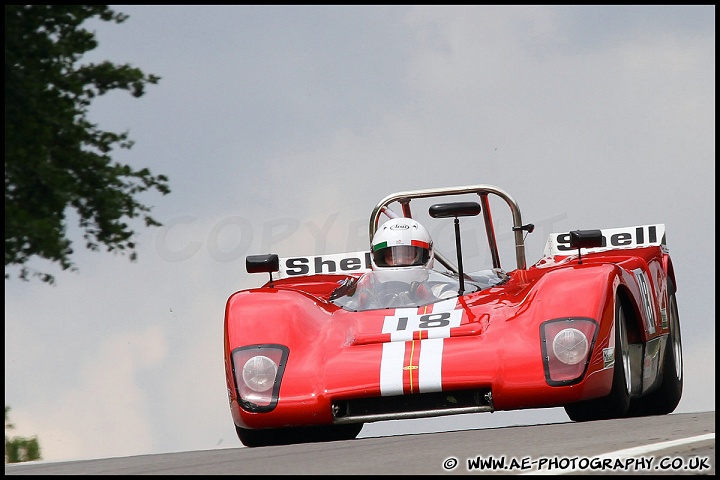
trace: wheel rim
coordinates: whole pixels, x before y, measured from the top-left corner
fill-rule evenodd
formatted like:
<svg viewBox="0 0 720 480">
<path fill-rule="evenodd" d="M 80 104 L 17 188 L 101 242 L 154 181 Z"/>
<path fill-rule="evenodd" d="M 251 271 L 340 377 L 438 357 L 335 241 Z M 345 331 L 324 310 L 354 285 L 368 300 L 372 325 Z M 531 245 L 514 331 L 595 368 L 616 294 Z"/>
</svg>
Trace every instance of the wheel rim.
<svg viewBox="0 0 720 480">
<path fill-rule="evenodd" d="M 670 302 L 670 340 L 673 351 L 676 379 L 681 380 L 682 378 L 682 351 L 679 322 L 679 315 L 678 315 L 676 302 L 673 295 Z"/>
<path fill-rule="evenodd" d="M 619 338 L 620 344 L 618 350 L 619 350 L 625 379 L 625 386 L 627 394 L 631 392 L 632 380 L 631 372 L 630 351 L 628 342 L 626 324 L 625 325 L 624 311 L 620 307 L 619 312 L 617 326 L 619 330 Z"/>
</svg>

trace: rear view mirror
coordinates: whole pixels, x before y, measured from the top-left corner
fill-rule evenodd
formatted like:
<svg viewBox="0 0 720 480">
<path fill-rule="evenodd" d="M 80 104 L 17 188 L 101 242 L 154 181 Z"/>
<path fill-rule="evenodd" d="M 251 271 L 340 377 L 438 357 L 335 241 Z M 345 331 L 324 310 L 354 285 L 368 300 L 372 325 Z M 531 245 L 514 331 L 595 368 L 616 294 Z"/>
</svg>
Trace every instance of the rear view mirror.
<svg viewBox="0 0 720 480">
<path fill-rule="evenodd" d="M 481 210 L 481 206 L 476 202 L 452 202 L 454 203 L 433 204 L 429 209 L 429 215 L 434 218 L 447 218 L 456 217 L 475 216 L 479 214 Z"/>
</svg>

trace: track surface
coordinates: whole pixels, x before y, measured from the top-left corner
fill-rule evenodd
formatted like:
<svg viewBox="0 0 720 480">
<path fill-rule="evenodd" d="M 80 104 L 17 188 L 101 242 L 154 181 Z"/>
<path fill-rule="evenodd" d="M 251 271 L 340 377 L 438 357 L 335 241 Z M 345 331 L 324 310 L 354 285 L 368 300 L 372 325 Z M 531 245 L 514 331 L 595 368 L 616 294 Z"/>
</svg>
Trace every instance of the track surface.
<svg viewBox="0 0 720 480">
<path fill-rule="evenodd" d="M 562 423 L 356 439 L 351 441 L 294 445 L 262 448 L 236 448 L 54 463 L 34 462 L 5 465 L 5 475 L 74 475 L 281 474 L 488 474 L 491 470 L 476 463 L 477 459 L 506 462 L 501 474 L 715 474 L 715 412 L 706 412 L 581 423 Z M 672 470 L 673 464 L 681 470 Z"/>
</svg>

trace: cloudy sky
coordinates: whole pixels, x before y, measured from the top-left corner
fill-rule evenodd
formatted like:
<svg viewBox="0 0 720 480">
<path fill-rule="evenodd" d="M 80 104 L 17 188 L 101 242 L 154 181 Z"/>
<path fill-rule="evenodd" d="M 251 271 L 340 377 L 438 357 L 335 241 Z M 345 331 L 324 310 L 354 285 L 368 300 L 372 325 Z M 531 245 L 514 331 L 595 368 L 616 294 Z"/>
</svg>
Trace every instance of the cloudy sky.
<svg viewBox="0 0 720 480">
<path fill-rule="evenodd" d="M 137 223 L 139 261 L 107 253 L 91 253 L 76 244 L 77 273 L 50 267 L 57 284 L 5 280 L 5 404 L 10 406 L 15 435 L 39 437 L 44 460 L 64 460 L 239 447 L 227 403 L 222 350 L 224 303 L 231 293 L 266 281 L 244 271 L 244 256 L 272 251 L 284 256 L 352 251 L 367 248 L 367 223 L 373 206 L 388 194 L 406 190 L 478 184 L 499 185 L 518 201 L 525 221 L 541 226 L 527 238 L 528 264 L 539 260 L 549 232 L 664 223 L 677 276 L 685 358 L 685 391 L 677 412 L 715 411 L 715 6 L 449 6 L 112 6 L 131 17 L 122 25 L 94 21 L 84 25 L 96 33 L 100 45 L 83 60 L 129 63 L 163 79 L 139 99 L 118 91 L 96 100 L 90 116 L 104 131 L 128 131 L 136 146 L 115 154 L 115 160 L 170 176 L 171 195 L 148 194 L 141 197 L 164 227 L 148 229 Z M 360 436 L 569 421 L 560 408 L 369 424 Z M 76 225 L 69 225 L 71 239 L 82 239 Z"/>
</svg>

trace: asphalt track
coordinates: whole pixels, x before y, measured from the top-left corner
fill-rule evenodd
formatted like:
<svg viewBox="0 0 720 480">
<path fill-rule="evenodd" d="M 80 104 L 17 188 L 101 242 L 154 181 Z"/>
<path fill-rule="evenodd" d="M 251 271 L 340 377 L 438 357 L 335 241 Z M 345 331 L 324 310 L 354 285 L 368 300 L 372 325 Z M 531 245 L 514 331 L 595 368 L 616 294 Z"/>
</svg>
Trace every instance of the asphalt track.
<svg viewBox="0 0 720 480">
<path fill-rule="evenodd" d="M 461 474 L 581 474 L 600 475 L 715 474 L 715 412 L 707 412 L 579 423 L 560 423 L 356 439 L 342 442 L 316 443 L 260 448 L 234 448 L 54 463 L 42 461 L 5 465 L 5 475 L 273 475 L 278 474 L 351 475 L 410 474 L 414 475 Z"/>
</svg>

